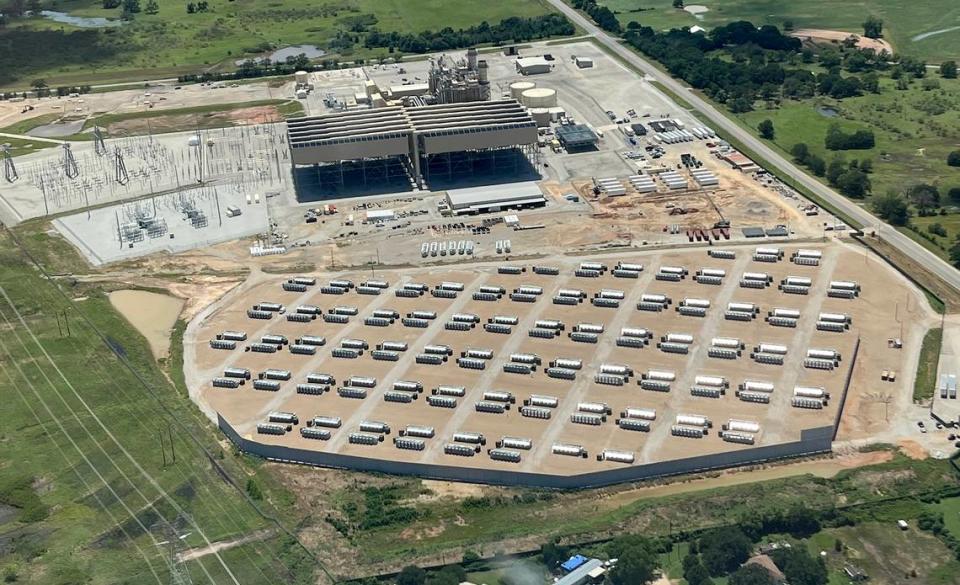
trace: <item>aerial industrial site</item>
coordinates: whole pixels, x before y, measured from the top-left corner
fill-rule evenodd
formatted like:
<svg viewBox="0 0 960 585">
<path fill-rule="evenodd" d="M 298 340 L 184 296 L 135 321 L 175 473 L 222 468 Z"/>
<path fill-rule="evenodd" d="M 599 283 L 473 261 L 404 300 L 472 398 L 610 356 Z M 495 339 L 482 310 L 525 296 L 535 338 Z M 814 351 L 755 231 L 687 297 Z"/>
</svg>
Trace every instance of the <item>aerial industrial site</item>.
<svg viewBox="0 0 960 585">
<path fill-rule="evenodd" d="M 578 0 L 383 2 L 202 2 L 13 0 L 0 7 L 0 388 L 4 389 L 0 500 L 0 572 L 5 582 L 36 585 L 85 583 L 447 585 L 714 585 L 960 583 L 960 401 L 956 390 L 960 356 L 960 208 L 957 34 L 945 0 L 906 7 L 873 0 L 843 6 L 812 0 L 777 5 Z"/>
<path fill-rule="evenodd" d="M 55 214 L 54 227 L 94 265 L 210 248 L 219 256 L 261 269 L 195 316 L 185 335 L 185 372 L 192 399 L 243 449 L 274 459 L 489 483 L 585 486 L 738 465 L 827 451 L 835 439 L 865 437 L 877 427 L 869 404 L 896 393 L 912 381 L 916 344 L 925 321 L 918 293 L 894 271 L 846 241 L 847 227 L 716 136 L 715 131 L 589 42 L 436 56 L 419 61 L 298 74 L 282 89 L 303 103 L 306 116 L 221 129 L 105 139 L 98 129 L 89 142 L 47 149 L 17 159 L 2 199 L 9 222 Z M 323 272 L 269 276 L 271 264 L 323 266 Z M 923 318 L 887 318 L 910 307 Z"/>
</svg>

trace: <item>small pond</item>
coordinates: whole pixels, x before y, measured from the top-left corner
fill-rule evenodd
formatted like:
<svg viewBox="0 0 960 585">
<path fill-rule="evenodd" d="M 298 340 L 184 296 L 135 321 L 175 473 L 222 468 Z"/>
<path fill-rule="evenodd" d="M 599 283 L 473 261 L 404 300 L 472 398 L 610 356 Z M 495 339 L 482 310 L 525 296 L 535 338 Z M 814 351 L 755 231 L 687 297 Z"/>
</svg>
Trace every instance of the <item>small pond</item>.
<svg viewBox="0 0 960 585">
<path fill-rule="evenodd" d="M 828 118 L 835 118 L 839 116 L 840 112 L 836 109 L 832 107 L 828 106 L 817 106 L 816 111 L 821 115 Z"/>
<path fill-rule="evenodd" d="M 81 28 L 92 28 L 111 27 L 122 26 L 123 20 L 110 19 L 99 17 L 84 17 L 76 16 L 63 12 L 44 10 L 40 13 L 46 19 L 65 24 Z"/>
<path fill-rule="evenodd" d="M 326 51 L 314 45 L 295 45 L 282 48 L 268 54 L 253 58 L 256 59 L 261 59 L 265 58 L 269 59 L 273 62 L 283 62 L 289 57 L 296 57 L 303 53 L 308 59 L 312 59 L 322 57 L 326 55 Z M 237 66 L 249 59 L 242 59 L 235 62 Z"/>
</svg>

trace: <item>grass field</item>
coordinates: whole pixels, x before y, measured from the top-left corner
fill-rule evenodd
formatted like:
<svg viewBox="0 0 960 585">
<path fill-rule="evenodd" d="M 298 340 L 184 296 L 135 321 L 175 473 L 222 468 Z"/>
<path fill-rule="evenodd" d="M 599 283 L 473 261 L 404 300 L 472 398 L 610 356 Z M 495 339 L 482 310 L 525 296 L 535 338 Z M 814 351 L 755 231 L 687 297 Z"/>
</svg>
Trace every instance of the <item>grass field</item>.
<svg viewBox="0 0 960 585">
<path fill-rule="evenodd" d="M 486 21 L 493 23 L 512 16 L 533 16 L 548 13 L 548 7 L 539 0 L 524 1 L 490 0 L 478 4 L 456 0 L 276 0 L 265 2 L 254 0 L 209 0 L 209 12 L 188 14 L 185 3 L 160 2 L 160 11 L 157 15 L 137 14 L 133 22 L 107 29 L 78 29 L 43 19 L 20 20 L 0 31 L 0 46 L 23 53 L 15 62 L 25 64 L 15 85 L 23 86 L 36 77 L 45 77 L 51 86 L 93 79 L 104 83 L 171 76 L 217 66 L 232 66 L 234 60 L 259 56 L 271 48 L 310 43 L 326 50 L 339 30 L 349 30 L 355 17 L 373 14 L 376 19 L 375 27 L 383 31 L 418 32 L 446 27 L 460 28 Z M 103 10 L 100 0 L 56 0 L 56 9 L 77 16 L 119 18 L 119 9 Z M 379 56 L 363 50 L 361 45 L 356 51 L 341 51 L 343 58 Z M 37 46 L 45 47 L 44 51 L 34 51 Z"/>
<path fill-rule="evenodd" d="M 943 514 L 945 528 L 949 532 L 956 538 L 960 538 L 960 497 L 948 498 L 943 499 L 938 503 L 930 506 Z"/>
<path fill-rule="evenodd" d="M 954 211 L 950 215 L 912 219 L 915 228 L 926 233 L 928 224 L 939 223 L 947 230 L 947 237 L 934 237 L 936 243 L 914 235 L 918 242 L 945 258 L 950 245 L 960 233 L 960 213 L 950 206 L 945 196 L 949 189 L 960 186 L 960 173 L 945 164 L 949 151 L 957 149 L 957 138 L 960 134 L 960 80 L 945 80 L 930 74 L 940 84 L 940 89 L 924 90 L 918 80 L 907 90 L 897 90 L 890 79 L 881 79 L 881 92 L 845 99 L 841 101 L 820 97 L 799 101 L 786 101 L 779 107 L 768 110 L 759 105 L 757 110 L 735 116 L 755 132 L 760 120 L 771 119 L 777 132 L 772 143 L 787 155 L 794 144 L 803 143 L 828 162 L 838 156 L 848 159 L 871 159 L 875 168 L 870 177 L 873 193 L 884 193 L 891 189 L 900 192 L 910 185 L 921 182 L 937 185 L 942 195 L 942 203 Z M 868 150 L 828 151 L 823 144 L 827 130 L 834 122 L 847 132 L 862 129 L 872 130 L 876 137 L 876 147 Z M 837 113 L 832 117 L 823 114 L 832 111 Z"/>
<path fill-rule="evenodd" d="M 758 25 L 773 24 L 781 27 L 785 21 L 793 21 L 795 28 L 819 28 L 841 30 L 862 34 L 862 24 L 868 15 L 876 15 L 884 21 L 884 37 L 891 42 L 897 51 L 934 62 L 955 58 L 960 50 L 960 29 L 949 31 L 915 40 L 920 35 L 960 26 L 960 5 L 950 0 L 926 0 L 922 2 L 907 3 L 900 0 L 795 0 L 791 2 L 781 2 L 774 0 L 690 0 L 687 5 L 701 5 L 710 9 L 698 19 L 688 12 L 672 8 L 672 0 L 606 0 L 601 3 L 611 8 L 624 25 L 634 20 L 651 27 L 662 29 L 699 24 L 706 28 L 738 20 L 748 20 Z"/>
<path fill-rule="evenodd" d="M 64 296 L 28 263 L 5 232 L 0 233 L 0 325 L 5 331 L 0 343 L 0 416 L 5 420 L 0 485 L 24 481 L 42 504 L 0 520 L 3 544 L 0 559 L 7 582 L 50 585 L 170 582 L 167 555 L 168 525 L 180 536 L 185 549 L 235 538 L 266 529 L 276 531 L 224 477 L 245 475 L 235 459 L 222 451 L 207 423 L 161 374 L 143 338 L 114 310 L 99 286 L 76 284 Z M 228 582 L 232 572 L 241 583 L 275 583 L 278 575 L 289 583 L 313 572 L 312 564 L 300 563 L 296 547 L 279 536 L 268 534 L 265 540 L 230 550 L 219 559 L 213 554 L 182 565 L 196 582 Z M 56 259 L 51 268 L 72 266 L 73 249 L 38 232 L 28 235 L 24 245 L 42 252 L 41 261 Z"/>
<path fill-rule="evenodd" d="M 914 400 L 918 402 L 932 399 L 937 383 L 936 377 L 942 343 L 943 328 L 933 328 L 928 331 L 923 340 L 914 389 Z"/>
<path fill-rule="evenodd" d="M 845 564 L 851 564 L 866 572 L 870 583 L 889 585 L 904 583 L 922 583 L 928 585 L 955 585 L 960 582 L 960 563 L 953 559 L 949 550 L 933 536 L 912 527 L 906 531 L 899 530 L 894 521 L 868 521 L 849 527 L 825 529 L 805 541 L 809 554 L 816 555 L 826 551 L 825 560 L 829 571 L 830 585 L 847 585 L 850 581 L 843 572 Z M 834 547 L 837 540 L 843 542 L 843 552 L 837 552 Z M 916 577 L 909 576 L 914 569 L 917 573 Z"/>
</svg>

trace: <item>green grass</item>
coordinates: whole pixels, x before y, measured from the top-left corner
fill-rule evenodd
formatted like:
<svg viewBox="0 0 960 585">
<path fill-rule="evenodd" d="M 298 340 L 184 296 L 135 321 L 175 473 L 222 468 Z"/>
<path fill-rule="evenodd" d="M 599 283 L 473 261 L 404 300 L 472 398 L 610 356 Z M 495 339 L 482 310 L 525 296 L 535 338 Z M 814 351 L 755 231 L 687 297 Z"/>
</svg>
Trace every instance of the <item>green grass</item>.
<svg viewBox="0 0 960 585">
<path fill-rule="evenodd" d="M 919 241 L 924 242 L 926 246 L 944 259 L 948 259 L 949 255 L 948 251 L 960 235 L 960 211 L 942 216 L 913 217 L 910 221 L 910 227 L 926 237 L 914 237 Z M 927 229 L 934 224 L 940 224 L 946 231 L 946 237 L 934 234 Z M 934 239 L 932 243 L 927 237 Z"/>
<path fill-rule="evenodd" d="M 828 480 L 805 476 L 773 480 L 670 496 L 625 498 L 615 506 L 604 504 L 595 491 L 556 494 L 531 490 L 492 490 L 488 505 L 468 500 L 438 499 L 427 505 L 414 502 L 413 506 L 424 513 L 420 518 L 394 526 L 350 530 L 349 541 L 363 547 L 357 553 L 357 561 L 364 564 L 386 561 L 403 563 L 451 549 L 471 549 L 486 557 L 498 551 L 497 542 L 516 538 L 528 542 L 533 536 L 542 543 L 553 537 L 561 537 L 567 542 L 582 542 L 625 532 L 633 532 L 656 536 L 684 530 L 694 530 L 737 522 L 743 515 L 770 509 L 782 510 L 796 504 L 823 506 L 849 506 L 851 513 L 880 499 L 911 496 L 929 491 L 937 492 L 957 482 L 948 463 L 936 460 L 916 461 L 898 455 L 891 461 L 881 465 L 845 471 Z M 356 488 L 345 488 L 323 496 L 345 516 L 344 505 L 357 499 Z M 886 509 L 868 507 L 858 515 L 867 520 L 874 520 L 886 513 Z M 388 479 L 389 483 L 409 481 Z"/>
<path fill-rule="evenodd" d="M 943 514 L 945 528 L 949 532 L 956 538 L 960 538 L 960 497 L 942 499 L 939 503 L 931 505 L 933 509 Z"/>
<path fill-rule="evenodd" d="M 710 9 L 701 20 L 686 12 L 672 8 L 672 0 L 606 0 L 602 2 L 616 12 L 623 25 L 635 20 L 645 25 L 660 29 L 691 26 L 696 24 L 708 28 L 738 20 L 748 20 L 757 25 L 770 24 L 782 27 L 784 21 L 791 20 L 796 28 L 819 28 L 841 30 L 862 34 L 862 24 L 868 15 L 876 15 L 884 21 L 884 37 L 893 44 L 896 51 L 937 62 L 955 58 L 960 50 L 960 29 L 916 41 L 911 40 L 917 35 L 960 25 L 960 6 L 951 0 L 926 0 L 922 2 L 909 3 L 898 0 L 859 0 L 852 2 L 841 0 L 795 0 L 787 3 L 774 0 L 707 0 L 694 2 Z M 630 12 L 640 7 L 653 10 Z"/>
<path fill-rule="evenodd" d="M 925 91 L 916 80 L 908 90 L 898 91 L 892 80 L 882 79 L 880 94 L 868 94 L 839 101 L 821 97 L 800 101 L 786 101 L 777 109 L 760 109 L 736 116 L 755 132 L 760 121 L 768 118 L 773 121 L 776 133 L 773 143 L 786 154 L 795 143 L 806 143 L 811 151 L 822 156 L 827 162 L 839 155 L 847 159 L 870 158 L 875 167 L 871 179 L 873 193 L 883 193 L 890 189 L 900 190 L 915 181 L 938 185 L 944 193 L 951 187 L 960 186 L 960 178 L 956 170 L 945 165 L 947 154 L 957 148 L 956 136 L 960 133 L 960 80 L 939 80 L 940 89 Z M 865 129 L 874 131 L 877 145 L 873 149 L 841 152 L 827 151 L 823 143 L 827 130 L 832 123 L 838 123 L 844 131 Z M 840 114 L 833 119 L 822 115 L 817 108 L 834 108 Z"/>
<path fill-rule="evenodd" d="M 933 328 L 928 331 L 923 340 L 913 394 L 914 401 L 921 402 L 932 398 L 937 386 L 937 372 L 941 349 L 943 328 Z"/>
<path fill-rule="evenodd" d="M 0 324 L 5 330 L 0 346 L 0 417 L 7 422 L 1 433 L 4 465 L 0 466 L 0 484 L 29 478 L 50 516 L 27 524 L 19 520 L 3 525 L 3 533 L 17 537 L 0 551 L 0 566 L 14 568 L 18 583 L 64 585 L 75 582 L 96 585 L 154 582 L 150 566 L 167 582 L 166 548 L 155 545 L 164 539 L 161 520 L 178 523 L 177 517 L 195 522 L 176 524 L 187 548 L 204 544 L 199 530 L 212 541 L 234 538 L 272 526 L 224 478 L 242 474 L 240 462 L 224 456 L 208 422 L 164 379 L 144 340 L 113 308 L 99 286 L 65 284 L 67 297 L 27 262 L 6 232 L 0 232 L 0 288 L 10 299 L 0 294 Z M 231 552 L 229 566 L 242 583 L 274 583 L 277 576 L 303 570 L 294 565 L 296 553 L 275 537 Z M 41 260 L 58 256 L 61 244 L 40 230 L 25 234 L 25 245 L 43 253 Z M 205 567 L 215 582 L 227 582 L 229 577 L 213 556 L 186 563 L 186 570 L 198 576 Z M 165 457 L 159 443 L 159 433 L 170 429 L 177 462 L 167 442 Z M 69 257 L 49 266 L 53 271 L 70 266 Z"/>
<path fill-rule="evenodd" d="M 211 67 L 233 67 L 233 61 L 262 54 L 262 47 L 312 44 L 325 48 L 344 25 L 343 19 L 364 14 L 375 14 L 379 30 L 413 33 L 447 27 L 466 27 L 484 21 L 493 23 L 512 16 L 533 16 L 549 13 L 549 8 L 540 0 L 518 2 L 507 0 L 489 0 L 480 4 L 453 0 L 312 0 L 209 0 L 210 11 L 202 14 L 187 14 L 184 3 L 161 3 L 158 15 L 138 14 L 132 23 L 109 30 L 80 31 L 73 37 L 65 36 L 76 29 L 43 19 L 19 20 L 0 32 L 0 39 L 50 47 L 45 54 L 25 53 L 29 65 L 24 66 L 15 85 L 21 86 L 34 77 L 45 77 L 51 85 L 93 80 L 103 83 L 129 81 L 195 72 Z M 57 9 L 81 16 L 118 18 L 120 9 L 104 10 L 99 0 L 59 0 Z M 361 45 L 355 52 L 342 55 L 345 59 L 387 56 L 387 50 L 367 51 Z"/>
<path fill-rule="evenodd" d="M 933 536 L 912 527 L 906 531 L 901 531 L 894 521 L 865 521 L 854 526 L 826 529 L 804 541 L 810 554 L 819 555 L 822 550 L 827 552 L 825 560 L 830 576 L 829 585 L 848 585 L 849 581 L 843 573 L 843 566 L 849 563 L 865 571 L 870 578 L 869 582 L 894 584 L 907 583 L 940 584 L 958 584 L 958 574 L 954 572 L 958 565 L 947 548 Z M 844 545 L 844 551 L 839 553 L 834 550 L 834 543 L 838 538 Z M 917 578 L 907 576 L 911 570 L 916 570 Z"/>
<path fill-rule="evenodd" d="M 35 141 L 27 139 L 11 138 L 0 136 L 0 144 L 5 144 L 9 145 L 11 154 L 14 157 L 25 155 L 40 150 L 57 146 L 55 143 L 43 141 Z"/>
</svg>

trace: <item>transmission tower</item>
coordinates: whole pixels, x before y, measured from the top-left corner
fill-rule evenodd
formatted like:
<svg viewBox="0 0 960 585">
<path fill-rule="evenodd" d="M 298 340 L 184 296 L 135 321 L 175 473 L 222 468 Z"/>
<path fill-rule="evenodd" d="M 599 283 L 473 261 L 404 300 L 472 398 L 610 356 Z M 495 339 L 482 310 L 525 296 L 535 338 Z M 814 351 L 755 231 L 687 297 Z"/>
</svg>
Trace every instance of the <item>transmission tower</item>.
<svg viewBox="0 0 960 585">
<path fill-rule="evenodd" d="M 129 179 L 127 170 L 125 164 L 123 155 L 120 148 L 116 146 L 115 151 L 115 161 L 116 181 L 121 185 L 125 185 Z"/>
<path fill-rule="evenodd" d="M 95 151 L 98 156 L 101 156 L 107 153 L 107 149 L 103 135 L 100 126 L 95 126 L 93 131 Z"/>
<path fill-rule="evenodd" d="M 8 143 L 2 145 L 0 145 L 0 152 L 4 161 L 4 172 L 6 180 L 11 183 L 15 181 L 19 178 Z"/>
<path fill-rule="evenodd" d="M 151 531 L 158 535 L 157 546 L 165 548 L 165 559 L 169 572 L 171 585 L 193 585 L 193 580 L 181 559 L 184 548 L 183 539 L 187 537 L 190 533 L 180 534 L 176 527 L 186 524 L 183 514 L 179 514 L 172 523 L 162 519 L 157 522 Z"/>
<path fill-rule="evenodd" d="M 64 172 L 67 177 L 72 179 L 77 177 L 80 173 L 79 168 L 74 157 L 69 143 L 63 143 L 62 147 L 63 149 L 63 156 Z"/>
</svg>

